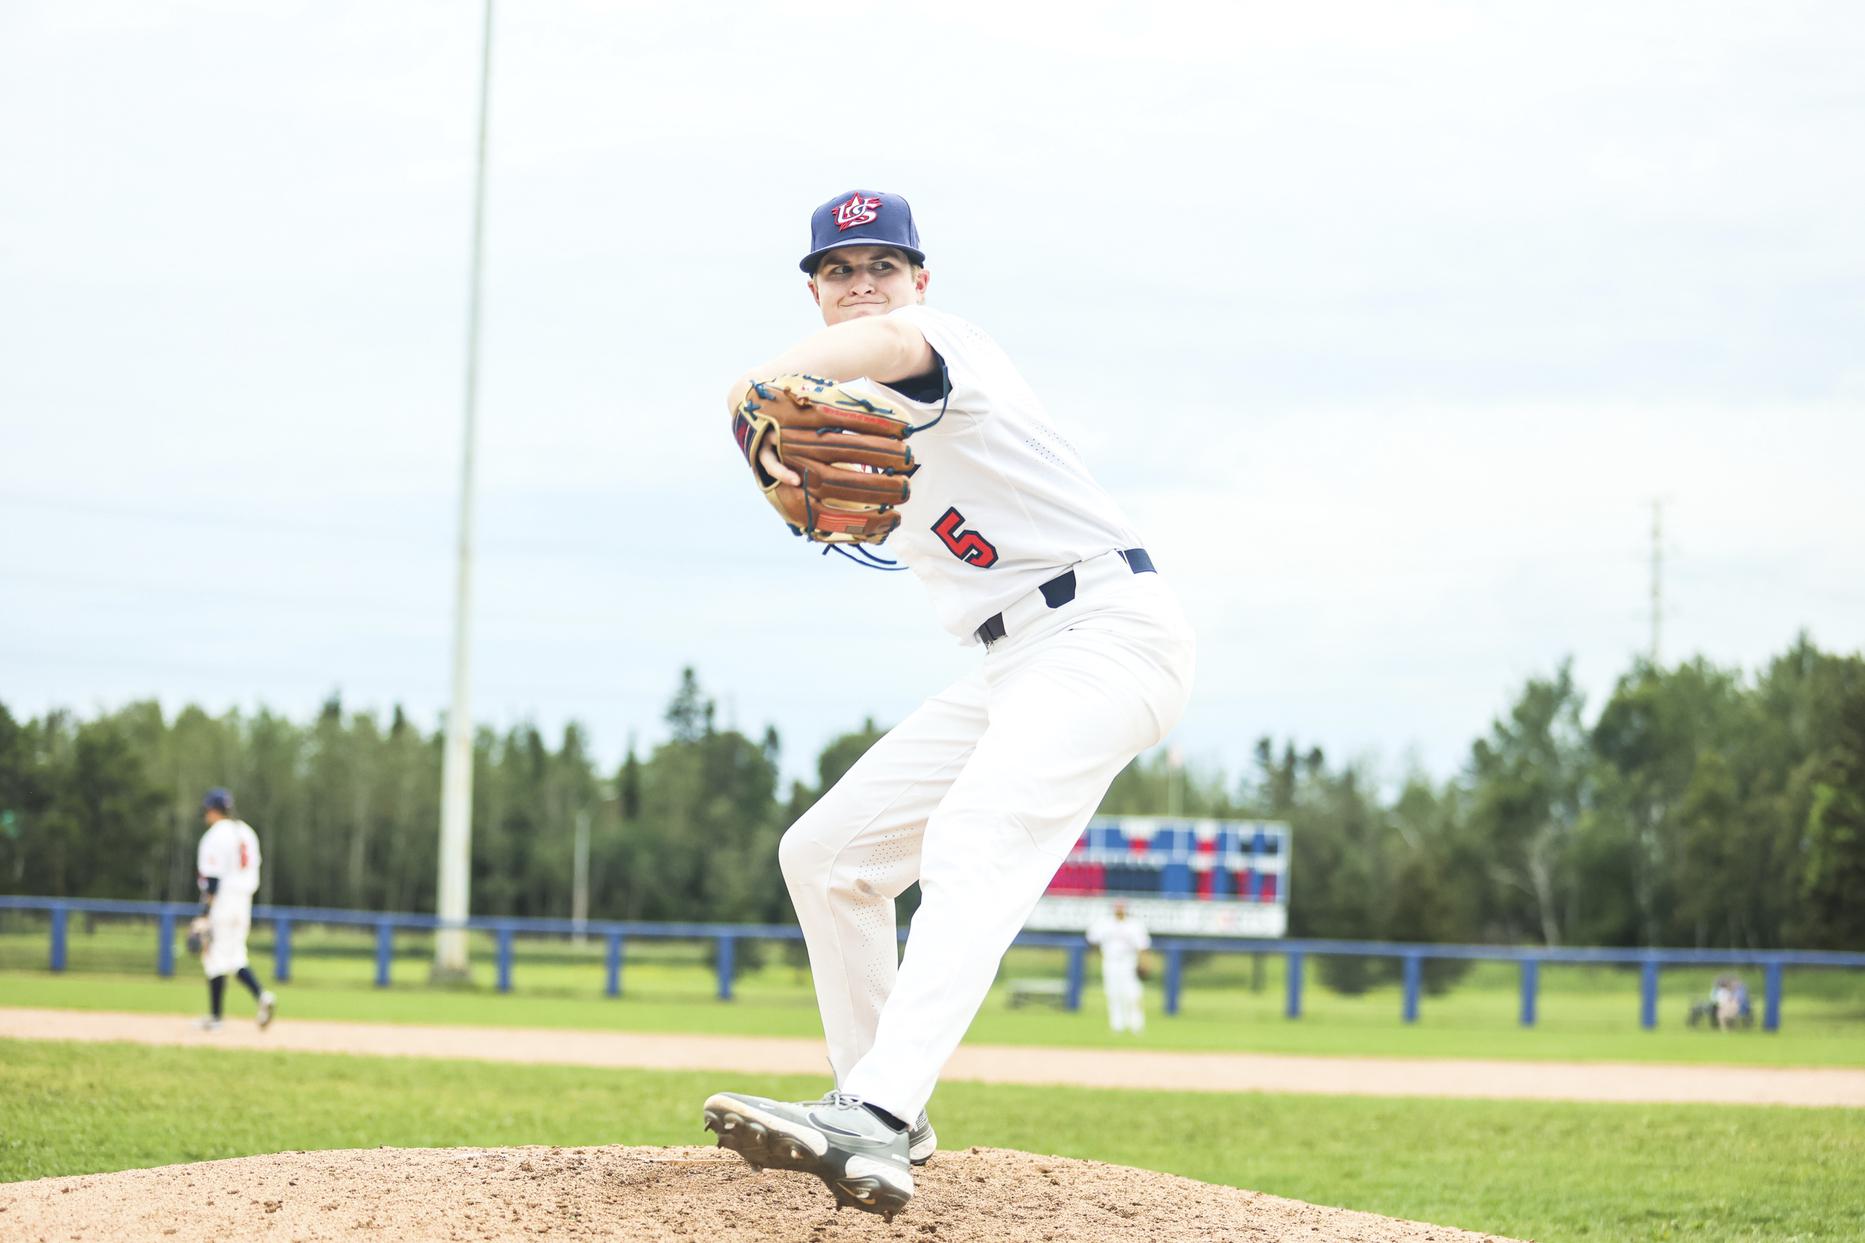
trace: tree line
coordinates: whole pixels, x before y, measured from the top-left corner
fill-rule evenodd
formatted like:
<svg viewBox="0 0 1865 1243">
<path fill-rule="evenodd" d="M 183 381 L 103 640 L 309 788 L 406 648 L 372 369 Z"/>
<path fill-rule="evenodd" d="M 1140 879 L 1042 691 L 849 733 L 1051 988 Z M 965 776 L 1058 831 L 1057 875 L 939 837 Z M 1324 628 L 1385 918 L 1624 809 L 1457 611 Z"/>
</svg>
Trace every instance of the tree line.
<svg viewBox="0 0 1865 1243">
<path fill-rule="evenodd" d="M 1289 930 L 1294 936 L 1549 944 L 1844 948 L 1865 947 L 1865 657 L 1824 652 L 1804 636 L 1752 675 L 1698 659 L 1670 668 L 1635 662 L 1591 715 L 1567 665 L 1525 683 L 1448 781 L 1415 772 L 1393 783 L 1361 759 L 1336 760 L 1292 740 L 1259 739 L 1248 772 L 1175 768 L 1162 751 L 1140 757 L 1114 781 L 1104 812 L 1277 819 L 1293 824 Z M 427 912 L 434 908 L 442 737 L 395 710 L 386 721 L 331 698 L 308 724 L 270 713 L 181 711 L 171 719 L 149 701 L 83 720 L 63 711 L 19 721 L 0 704 L 0 888 L 12 893 L 151 899 L 192 898 L 201 791 L 228 785 L 263 840 L 262 903 Z M 574 724 L 553 741 L 528 724 L 475 736 L 472 907 L 479 915 L 568 916 L 577 826 L 588 831 L 591 918 L 789 922 L 792 917 L 775 860 L 779 835 L 881 735 L 872 720 L 831 742 L 817 758 L 813 780 L 782 784 L 778 732 L 753 737 L 715 724 L 715 702 L 687 668 L 666 707 L 667 739 L 605 771 Z M 1330 958 L 1330 984 L 1354 988 L 1386 967 Z"/>
</svg>

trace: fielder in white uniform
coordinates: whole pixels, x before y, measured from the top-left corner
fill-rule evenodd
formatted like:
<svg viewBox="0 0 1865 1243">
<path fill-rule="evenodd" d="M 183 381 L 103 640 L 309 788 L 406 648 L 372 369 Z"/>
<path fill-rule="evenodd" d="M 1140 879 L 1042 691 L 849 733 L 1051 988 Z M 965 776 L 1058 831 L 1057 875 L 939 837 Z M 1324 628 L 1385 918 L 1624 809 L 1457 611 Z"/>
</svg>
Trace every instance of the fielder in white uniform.
<svg viewBox="0 0 1865 1243">
<path fill-rule="evenodd" d="M 884 737 L 784 835 L 779 861 L 804 934 L 837 1089 L 820 1102 L 793 1104 L 726 1092 L 705 1102 L 706 1124 L 754 1165 L 803 1170 L 824 1178 L 838 1201 L 892 1216 L 913 1194 L 910 1165 L 931 1157 L 936 1141 L 924 1111 L 941 1071 L 988 993 L 1003 955 L 1122 767 L 1173 729 L 1190 693 L 1195 640 L 1177 601 L 1127 517 L 1091 476 L 1065 432 L 996 343 L 974 324 L 924 304 L 929 277 L 908 203 L 893 194 L 854 190 L 816 209 L 804 271 L 826 327 L 744 374 L 727 395 L 734 409 L 751 381 L 799 372 L 843 382 L 913 418 L 916 470 L 899 527 L 882 549 L 917 575 L 943 627 L 979 651 L 978 669 L 930 698 Z M 894 899 L 917 879 L 922 893 L 903 961 L 898 962 Z M 796 483 L 781 461 L 767 453 L 765 469 Z"/>
<path fill-rule="evenodd" d="M 227 977 L 234 974 L 257 1000 L 257 1025 L 263 1030 L 272 1020 L 276 1006 L 275 995 L 262 987 L 250 967 L 246 942 L 250 930 L 252 899 L 259 887 L 260 853 L 258 839 L 252 828 L 234 815 L 232 794 L 221 787 L 207 792 L 201 806 L 206 827 L 197 850 L 197 876 L 210 938 L 202 954 L 202 965 L 209 984 L 210 1012 L 196 1024 L 207 1030 L 218 1030 L 222 1026 Z"/>
<path fill-rule="evenodd" d="M 1111 914 L 1096 920 L 1086 931 L 1086 940 L 1100 949 L 1102 961 L 1102 980 L 1108 1008 L 1110 1028 L 1116 1032 L 1140 1033 L 1144 1030 L 1143 991 L 1139 970 L 1141 955 L 1152 947 L 1150 937 L 1144 925 L 1129 915 L 1126 903 L 1116 901 Z"/>
</svg>

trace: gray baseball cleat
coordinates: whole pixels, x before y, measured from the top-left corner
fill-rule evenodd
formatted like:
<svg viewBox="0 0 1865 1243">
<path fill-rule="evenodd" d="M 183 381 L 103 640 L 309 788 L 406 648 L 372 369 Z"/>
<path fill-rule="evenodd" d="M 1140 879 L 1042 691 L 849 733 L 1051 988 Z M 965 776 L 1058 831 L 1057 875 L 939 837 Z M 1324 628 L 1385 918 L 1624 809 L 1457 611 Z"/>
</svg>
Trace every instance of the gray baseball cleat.
<svg viewBox="0 0 1865 1243">
<path fill-rule="evenodd" d="M 258 1000 L 258 1006 L 256 1019 L 258 1028 L 262 1030 L 268 1027 L 274 1017 L 276 1006 L 276 996 L 269 990 L 264 990 Z"/>
<path fill-rule="evenodd" d="M 714 1093 L 704 1104 L 705 1127 L 718 1135 L 718 1145 L 738 1152 L 755 1169 L 771 1168 L 811 1173 L 822 1179 L 835 1196 L 837 1209 L 847 1205 L 891 1219 L 907 1205 L 914 1193 L 906 1133 L 895 1131 L 864 1107 L 859 1097 L 833 1091 L 817 1102 L 785 1103 L 738 1093 Z"/>
<path fill-rule="evenodd" d="M 937 1150 L 937 1137 L 926 1113 L 923 1109 L 908 1134 L 908 1154 L 910 1162 L 914 1167 L 923 1166 L 928 1163 Z"/>
<path fill-rule="evenodd" d="M 223 1025 L 222 1019 L 212 1015 L 207 1015 L 194 1020 L 193 1025 L 197 1029 L 205 1031 L 220 1031 Z"/>
</svg>

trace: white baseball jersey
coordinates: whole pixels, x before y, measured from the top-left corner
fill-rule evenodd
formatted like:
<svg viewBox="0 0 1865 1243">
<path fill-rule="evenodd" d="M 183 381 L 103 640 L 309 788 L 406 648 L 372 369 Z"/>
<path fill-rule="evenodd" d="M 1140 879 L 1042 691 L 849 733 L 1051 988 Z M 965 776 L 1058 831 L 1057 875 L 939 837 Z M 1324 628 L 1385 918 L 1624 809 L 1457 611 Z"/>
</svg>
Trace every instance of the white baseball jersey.
<svg viewBox="0 0 1865 1243">
<path fill-rule="evenodd" d="M 258 840 L 252 828 L 241 820 L 229 817 L 215 822 L 202 834 L 197 854 L 197 870 L 201 876 L 218 879 L 220 892 L 249 899 L 259 888 L 260 853 Z"/>
<path fill-rule="evenodd" d="M 929 589 L 942 626 L 967 640 L 983 621 L 1077 562 L 1115 550 L 1140 547 L 1141 541 L 1120 509 L 1090 475 L 1074 447 L 1000 347 L 982 330 L 955 316 L 917 304 L 890 312 L 909 319 L 944 360 L 950 391 L 946 399 L 919 403 L 876 381 L 860 380 L 844 386 L 901 410 L 919 428 L 908 441 L 921 467 L 912 478 L 910 499 L 900 507 L 902 522 L 884 546 Z"/>
<path fill-rule="evenodd" d="M 1150 937 L 1145 927 L 1133 918 L 1121 919 L 1106 915 L 1090 926 L 1086 933 L 1086 939 L 1101 949 L 1105 970 L 1125 972 L 1135 969 L 1140 953 L 1151 948 Z"/>
</svg>

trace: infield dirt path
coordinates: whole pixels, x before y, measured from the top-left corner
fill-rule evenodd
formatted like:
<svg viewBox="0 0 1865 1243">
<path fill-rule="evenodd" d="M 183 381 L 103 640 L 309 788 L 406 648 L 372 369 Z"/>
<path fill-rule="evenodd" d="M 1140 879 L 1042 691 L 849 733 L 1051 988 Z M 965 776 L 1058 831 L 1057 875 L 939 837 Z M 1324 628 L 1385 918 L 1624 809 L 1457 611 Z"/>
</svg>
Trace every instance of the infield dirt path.
<svg viewBox="0 0 1865 1243">
<path fill-rule="evenodd" d="M 978 1045 L 962 1046 L 942 1076 L 942 1080 L 1198 1091 L 1632 1102 L 1865 1107 L 1865 1069 L 1334 1057 Z M 822 1045 L 813 1039 L 357 1023 L 282 1019 L 262 1033 L 248 1021 L 232 1021 L 218 1033 L 201 1032 L 179 1016 L 0 1007 L 0 1037 L 255 1049 L 669 1070 L 711 1070 L 756 1074 L 827 1075 Z"/>
</svg>

